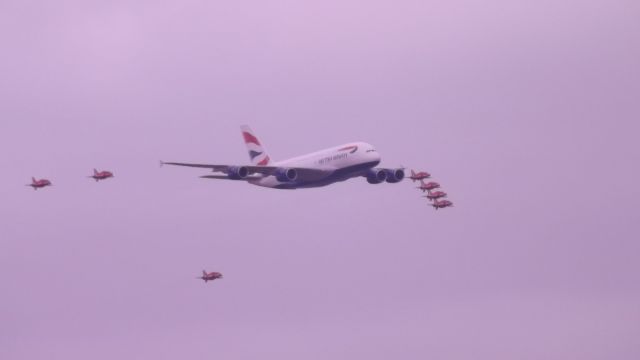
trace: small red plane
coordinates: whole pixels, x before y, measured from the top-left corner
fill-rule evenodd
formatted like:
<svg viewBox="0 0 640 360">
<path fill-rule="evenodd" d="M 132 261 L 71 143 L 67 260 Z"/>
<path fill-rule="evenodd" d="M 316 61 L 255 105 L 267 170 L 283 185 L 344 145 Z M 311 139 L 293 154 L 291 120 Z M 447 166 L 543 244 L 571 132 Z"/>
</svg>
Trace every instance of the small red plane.
<svg viewBox="0 0 640 360">
<path fill-rule="evenodd" d="M 442 191 L 437 191 L 433 192 L 429 191 L 427 195 L 423 195 L 430 200 L 438 200 L 436 199 L 447 197 L 447 193 L 446 193 Z"/>
<path fill-rule="evenodd" d="M 27 184 L 26 186 L 30 186 L 35 190 L 37 190 L 39 188 L 43 188 L 47 186 L 52 186 L 52 184 L 49 180 L 45 179 L 37 180 L 33 177 L 32 178 L 32 182 L 31 184 Z"/>
<path fill-rule="evenodd" d="M 95 169 L 93 169 L 93 173 L 94 172 L 92 176 L 89 176 L 89 178 L 92 178 L 96 180 L 96 182 L 100 180 L 103 180 L 114 177 L 113 173 L 108 171 L 101 171 L 99 172 Z"/>
<path fill-rule="evenodd" d="M 202 271 L 203 275 L 200 277 L 197 278 L 204 280 L 206 282 L 215 280 L 223 277 L 221 273 L 217 272 L 212 272 L 208 273 L 204 270 Z"/>
<path fill-rule="evenodd" d="M 436 200 L 431 204 L 430 205 L 434 207 L 435 210 L 437 210 L 440 208 L 453 207 L 453 203 L 451 201 L 445 200 Z"/>
<path fill-rule="evenodd" d="M 423 180 L 419 180 L 421 181 L 421 185 L 418 187 L 417 188 L 423 191 L 423 192 L 432 190 L 440 187 L 440 184 L 436 182 L 432 182 L 426 183 L 425 184 Z"/>
<path fill-rule="evenodd" d="M 432 176 L 428 173 L 423 171 L 416 173 L 412 168 L 411 172 L 411 176 L 409 176 L 409 179 L 413 180 L 411 181 L 414 182 L 420 180 L 426 179 L 431 177 Z"/>
</svg>

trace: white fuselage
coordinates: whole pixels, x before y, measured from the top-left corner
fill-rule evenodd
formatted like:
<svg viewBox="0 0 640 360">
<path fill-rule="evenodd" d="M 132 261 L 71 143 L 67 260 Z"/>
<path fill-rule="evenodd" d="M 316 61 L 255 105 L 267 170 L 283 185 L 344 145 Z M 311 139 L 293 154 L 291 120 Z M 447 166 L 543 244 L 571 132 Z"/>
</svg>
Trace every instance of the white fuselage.
<svg viewBox="0 0 640 360">
<path fill-rule="evenodd" d="M 266 176 L 248 181 L 252 184 L 267 187 L 289 189 L 325 186 L 337 182 L 346 180 L 354 177 L 365 176 L 368 170 L 378 165 L 381 159 L 379 154 L 372 145 L 362 142 L 356 142 L 338 146 L 301 156 L 269 164 L 283 168 L 291 167 L 315 170 L 310 174 L 305 174 L 303 169 L 300 173 L 300 181 L 288 182 L 281 182 L 274 176 Z"/>
</svg>

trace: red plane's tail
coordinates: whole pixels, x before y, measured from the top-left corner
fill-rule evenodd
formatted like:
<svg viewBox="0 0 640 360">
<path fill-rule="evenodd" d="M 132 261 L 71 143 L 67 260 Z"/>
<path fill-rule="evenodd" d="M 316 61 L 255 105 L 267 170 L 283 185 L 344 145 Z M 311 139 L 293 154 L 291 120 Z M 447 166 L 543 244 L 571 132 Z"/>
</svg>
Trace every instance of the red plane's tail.
<svg viewBox="0 0 640 360">
<path fill-rule="evenodd" d="M 98 173 L 96 169 L 94 167 L 93 171 L 94 175 L 97 175 Z"/>
<path fill-rule="evenodd" d="M 32 177 L 32 184 L 35 184 L 36 182 L 36 181 L 35 177 Z"/>
<path fill-rule="evenodd" d="M 412 168 L 411 171 L 411 176 L 412 182 L 415 182 L 416 180 L 415 178 L 416 174 L 414 170 Z"/>
</svg>

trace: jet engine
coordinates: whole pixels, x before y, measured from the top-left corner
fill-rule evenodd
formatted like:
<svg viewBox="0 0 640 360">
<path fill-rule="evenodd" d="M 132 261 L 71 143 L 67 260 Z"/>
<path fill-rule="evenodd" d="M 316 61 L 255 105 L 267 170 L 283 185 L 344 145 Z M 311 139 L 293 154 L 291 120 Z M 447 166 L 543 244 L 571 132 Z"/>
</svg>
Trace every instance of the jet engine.
<svg viewBox="0 0 640 360">
<path fill-rule="evenodd" d="M 232 166 L 228 168 L 227 174 L 230 179 L 236 180 L 240 180 L 246 178 L 248 174 L 248 170 L 246 167 L 242 166 Z"/>
<path fill-rule="evenodd" d="M 384 182 L 387 178 L 387 173 L 385 169 L 372 169 L 367 172 L 366 176 L 367 178 L 367 182 L 371 184 L 378 184 Z"/>
<path fill-rule="evenodd" d="M 297 170 L 292 168 L 280 168 L 276 170 L 275 174 L 274 174 L 278 181 L 283 182 L 292 182 L 296 181 L 298 177 Z"/>
<path fill-rule="evenodd" d="M 396 169 L 385 169 L 386 175 L 386 182 L 391 183 L 397 183 L 403 180 L 405 176 L 405 174 L 404 169 L 400 168 Z"/>
</svg>

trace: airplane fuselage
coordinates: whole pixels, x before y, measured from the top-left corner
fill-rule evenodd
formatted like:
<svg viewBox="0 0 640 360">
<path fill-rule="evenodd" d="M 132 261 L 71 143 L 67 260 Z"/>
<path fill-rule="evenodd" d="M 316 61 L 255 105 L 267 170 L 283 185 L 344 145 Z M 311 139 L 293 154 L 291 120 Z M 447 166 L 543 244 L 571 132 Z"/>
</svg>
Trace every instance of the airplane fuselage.
<svg viewBox="0 0 640 360">
<path fill-rule="evenodd" d="M 380 156 L 372 145 L 362 142 L 356 142 L 330 148 L 305 155 L 273 163 L 272 165 L 285 169 L 289 167 L 302 168 L 313 168 L 315 171 L 312 177 L 306 176 L 304 181 L 295 181 L 287 182 L 279 181 L 276 176 L 265 176 L 261 178 L 249 180 L 249 183 L 259 186 L 282 189 L 287 189 L 321 187 L 352 178 L 363 176 L 371 169 L 378 165 L 381 160 Z"/>
<path fill-rule="evenodd" d="M 218 279 L 220 279 L 223 277 L 221 273 L 217 272 L 213 272 L 209 273 L 203 272 L 203 275 L 199 278 L 206 282 L 211 281 Z"/>
<path fill-rule="evenodd" d="M 114 176 L 110 173 L 100 173 L 93 176 L 92 177 L 96 180 L 104 180 L 112 177 Z"/>
<path fill-rule="evenodd" d="M 27 184 L 27 186 L 29 186 L 33 188 L 35 190 L 49 186 L 51 186 L 52 185 L 50 181 L 45 179 L 40 180 L 36 180 L 34 179 L 31 184 Z"/>
</svg>

